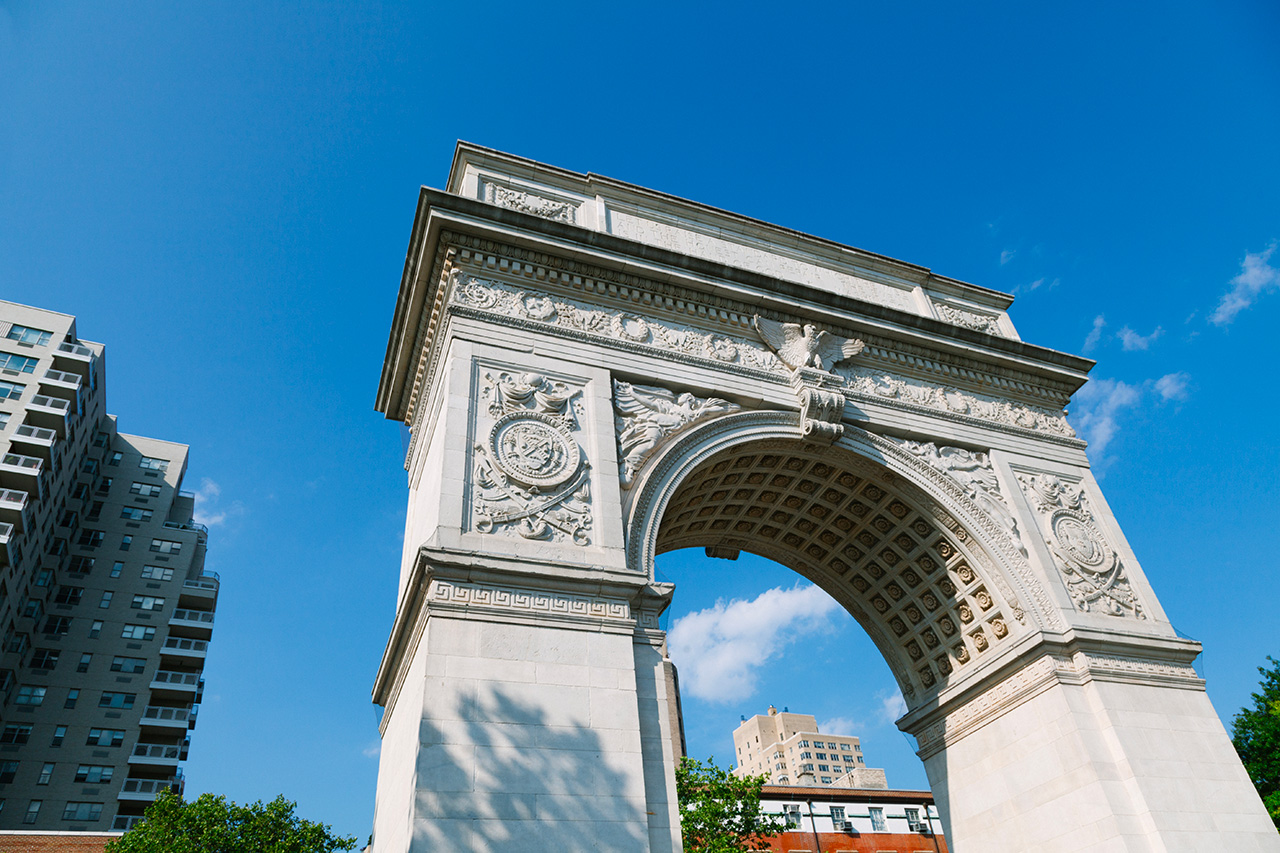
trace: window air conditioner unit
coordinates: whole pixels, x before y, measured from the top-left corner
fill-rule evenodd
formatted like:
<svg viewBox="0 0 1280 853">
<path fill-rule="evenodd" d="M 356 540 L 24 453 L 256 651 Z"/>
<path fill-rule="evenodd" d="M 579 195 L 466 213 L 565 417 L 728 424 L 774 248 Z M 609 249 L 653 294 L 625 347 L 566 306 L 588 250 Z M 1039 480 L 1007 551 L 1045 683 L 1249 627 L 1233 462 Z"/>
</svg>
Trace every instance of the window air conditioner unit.
<svg viewBox="0 0 1280 853">
<path fill-rule="evenodd" d="M 844 821 L 842 825 L 842 831 L 848 833 L 852 833 L 854 829 L 852 821 Z"/>
<path fill-rule="evenodd" d="M 924 823 L 914 823 L 910 825 L 911 831 L 925 835 L 931 834 L 931 830 L 928 824 Z"/>
</svg>

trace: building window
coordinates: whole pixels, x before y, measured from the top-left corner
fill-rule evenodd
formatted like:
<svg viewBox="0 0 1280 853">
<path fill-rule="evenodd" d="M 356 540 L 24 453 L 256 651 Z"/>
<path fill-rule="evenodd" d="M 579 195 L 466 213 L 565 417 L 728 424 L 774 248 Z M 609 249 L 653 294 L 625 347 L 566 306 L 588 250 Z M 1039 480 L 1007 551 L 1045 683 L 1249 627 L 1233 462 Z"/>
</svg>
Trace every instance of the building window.
<svg viewBox="0 0 1280 853">
<path fill-rule="evenodd" d="M 143 567 L 141 577 L 145 579 L 168 581 L 173 578 L 174 570 L 172 567 L 152 566 L 148 565 Z"/>
<path fill-rule="evenodd" d="M 827 744 L 827 748 L 833 750 L 837 748 L 837 744 L 828 742 Z"/>
<path fill-rule="evenodd" d="M 15 324 L 10 329 L 6 337 L 24 344 L 42 346 L 47 345 L 52 336 L 52 332 L 36 329 Z"/>
<path fill-rule="evenodd" d="M 162 490 L 161 486 L 157 484 L 146 483 L 134 481 L 130 488 L 130 493 L 144 497 L 150 498 L 159 496 Z"/>
<path fill-rule="evenodd" d="M 32 685 L 21 685 L 15 698 L 15 705 L 38 706 L 42 704 L 48 687 Z"/>
<path fill-rule="evenodd" d="M 80 821 L 84 822 L 99 821 L 104 804 L 85 802 L 68 802 L 61 818 L 66 821 Z"/>
<path fill-rule="evenodd" d="M 33 799 L 29 803 L 28 807 L 23 819 L 23 824 L 33 824 L 37 821 L 42 803 L 41 800 Z"/>
<path fill-rule="evenodd" d="M 78 605 L 83 597 L 85 589 L 81 587 L 64 586 L 60 586 L 54 600 L 55 604 L 64 605 Z"/>
<path fill-rule="evenodd" d="M 44 633 L 56 635 L 65 635 L 70 631 L 71 621 L 70 617 L 55 616 L 49 616 L 44 625 Z"/>
<path fill-rule="evenodd" d="M 10 370 L 23 373 L 33 373 L 38 362 L 38 359 L 10 353 L 6 353 L 0 352 L 0 369 Z"/>
<path fill-rule="evenodd" d="M 4 381 L 0 381 L 0 400 L 7 399 L 19 399 L 27 386 L 21 384 Z"/>
<path fill-rule="evenodd" d="M 78 546 L 89 548 L 96 548 L 100 546 L 105 538 L 105 532 L 101 530 L 89 529 L 83 529 L 77 541 Z"/>
<path fill-rule="evenodd" d="M 104 609 L 109 607 L 114 594 L 113 591 L 104 591 L 98 607 Z"/>
<path fill-rule="evenodd" d="M 801 823 L 800 816 L 800 809 L 798 804 L 784 804 L 783 809 L 787 828 L 792 829 L 800 827 Z"/>
<path fill-rule="evenodd" d="M 35 586 L 42 588 L 50 586 L 53 579 L 53 574 L 52 570 L 44 569 L 37 574 L 35 581 Z"/>
<path fill-rule="evenodd" d="M 119 746 L 123 743 L 124 735 L 124 730 L 118 730 L 91 728 L 87 742 L 87 745 L 96 746 L 105 746 L 112 747 Z"/>
<path fill-rule="evenodd" d="M 76 512 L 72 510 L 65 510 L 58 522 L 58 526 L 72 528 L 76 527 L 78 523 L 78 517 Z"/>
<path fill-rule="evenodd" d="M 102 479 L 97 488 L 95 493 L 102 495 L 106 495 L 110 490 L 113 483 L 113 478 L 108 477 Z"/>
<path fill-rule="evenodd" d="M 69 565 L 69 571 L 79 573 L 89 573 L 92 569 L 95 563 L 95 558 L 91 557 L 77 555 L 71 558 Z"/>
<path fill-rule="evenodd" d="M 820 777 L 822 784 L 832 784 L 832 777 L 828 776 L 824 776 Z"/>
<path fill-rule="evenodd" d="M 163 608 L 165 604 L 165 598 L 145 595 L 135 595 L 132 601 L 131 608 L 150 611 L 159 610 Z"/>
<path fill-rule="evenodd" d="M 151 626 L 147 626 L 131 624 L 126 624 L 123 629 L 121 636 L 126 639 L 143 640 L 150 640 L 154 638 L 156 628 Z"/>
<path fill-rule="evenodd" d="M 146 659 L 129 657 L 115 656 L 112 661 L 110 669 L 114 672 L 135 673 L 141 673 L 145 670 L 146 664 Z"/>
<path fill-rule="evenodd" d="M 918 825 L 920 823 L 919 814 L 919 810 L 915 808 L 905 808 L 905 816 L 907 821 L 910 826 Z"/>
<path fill-rule="evenodd" d="M 801 752 L 800 757 L 802 759 L 812 759 L 814 755 L 810 752 Z"/>
<path fill-rule="evenodd" d="M 80 691 L 79 689 L 70 689 L 68 692 L 67 698 L 64 703 L 64 709 L 75 709 Z"/>
<path fill-rule="evenodd" d="M 136 507 L 126 506 L 121 509 L 121 518 L 130 519 L 136 521 L 150 521 L 153 514 L 153 510 Z"/>
<path fill-rule="evenodd" d="M 38 621 L 43 613 L 43 603 L 38 599 L 30 598 L 24 603 L 23 614 L 24 618 L 30 618 Z"/>
<path fill-rule="evenodd" d="M 77 783 L 97 784 L 102 783 L 108 783 L 112 780 L 114 773 L 114 768 L 110 766 L 92 765 L 79 765 L 74 780 Z"/>
<path fill-rule="evenodd" d="M 818 772 L 829 773 L 830 771 L 830 766 L 826 764 L 818 764 Z"/>
<path fill-rule="evenodd" d="M 86 515 L 86 521 L 90 521 L 95 522 L 99 520 L 104 505 L 104 501 L 94 501 L 91 506 L 89 511 Z"/>
<path fill-rule="evenodd" d="M 840 749 L 846 751 L 851 751 L 851 745 L 847 743 L 840 744 Z"/>
<path fill-rule="evenodd" d="M 170 555 L 177 555 L 181 552 L 182 543 L 177 541 L 157 539 L 153 539 L 150 546 L 150 551 Z"/>
<path fill-rule="evenodd" d="M 5 761 L 0 763 L 0 783 L 10 783 L 14 781 L 19 764 L 17 761 Z"/>
<path fill-rule="evenodd" d="M 51 743 L 51 747 L 60 747 L 66 735 L 67 727 L 64 725 L 55 726 L 55 731 Z"/>
<path fill-rule="evenodd" d="M 845 807 L 831 806 L 830 811 L 831 819 L 838 829 L 845 821 Z"/>
<path fill-rule="evenodd" d="M 83 653 L 77 668 L 77 673 L 86 673 L 90 666 L 92 658 L 92 653 Z"/>
<path fill-rule="evenodd" d="M 88 635 L 90 639 L 94 639 L 98 638 L 103 627 L 103 621 L 97 620 L 92 623 L 90 631 Z"/>
<path fill-rule="evenodd" d="M 47 671 L 55 668 L 61 653 L 57 650 L 49 649 L 41 649 L 36 649 L 32 657 L 30 668 L 34 669 Z"/>
<path fill-rule="evenodd" d="M 120 466 L 124 454 L 120 451 L 113 451 L 108 458 L 107 464 L 113 466 Z"/>
<path fill-rule="evenodd" d="M 100 431 L 96 431 L 93 438 L 92 445 L 95 447 L 105 447 L 108 442 L 108 434 Z"/>
<path fill-rule="evenodd" d="M 816 760 L 823 761 L 827 760 L 827 754 L 823 752 L 816 753 Z"/>
<path fill-rule="evenodd" d="M 124 551 L 130 550 L 133 537 L 130 535 L 123 535 L 119 550 Z"/>
<path fill-rule="evenodd" d="M 120 577 L 124 564 L 123 562 L 115 560 L 109 577 L 116 578 Z"/>
<path fill-rule="evenodd" d="M 0 744 L 23 744 L 28 743 L 32 729 L 32 724 L 7 724 L 0 733 Z"/>
<path fill-rule="evenodd" d="M 136 694 L 130 693 L 104 692 L 101 695 L 98 705 L 101 708 L 118 708 L 129 709 L 133 707 L 136 699 Z"/>
<path fill-rule="evenodd" d="M 55 767 L 54 763 L 45 762 L 43 765 L 37 781 L 37 785 L 49 785 Z"/>
<path fill-rule="evenodd" d="M 139 467 L 145 469 L 166 472 L 170 461 L 167 460 L 143 456 L 140 460 Z"/>
<path fill-rule="evenodd" d="M 869 815 L 872 825 L 873 832 L 886 832 L 886 826 L 883 807 L 869 807 Z"/>
</svg>

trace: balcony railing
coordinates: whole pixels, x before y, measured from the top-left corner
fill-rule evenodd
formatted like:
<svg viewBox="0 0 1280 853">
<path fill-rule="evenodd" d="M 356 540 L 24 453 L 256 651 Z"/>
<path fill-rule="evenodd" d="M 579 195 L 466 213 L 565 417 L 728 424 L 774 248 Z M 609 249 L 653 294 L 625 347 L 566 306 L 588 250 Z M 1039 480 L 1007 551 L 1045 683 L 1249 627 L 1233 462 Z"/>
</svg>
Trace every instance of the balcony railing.
<svg viewBox="0 0 1280 853">
<path fill-rule="evenodd" d="M 29 407 L 49 409 L 55 410 L 59 414 L 66 415 L 70 413 L 71 404 L 69 400 L 43 395 L 34 395 Z"/>
<path fill-rule="evenodd" d="M 3 522 L 0 522 L 0 545 L 7 545 L 12 537 L 14 528 L 12 524 Z"/>
<path fill-rule="evenodd" d="M 144 820 L 144 815 L 117 815 L 113 820 L 112 827 L 112 831 L 128 831 Z"/>
<path fill-rule="evenodd" d="M 118 795 L 118 799 L 154 799 L 157 794 L 163 791 L 175 790 L 181 795 L 185 781 L 181 775 L 165 779 L 126 779 Z"/>
<path fill-rule="evenodd" d="M 6 489 L 0 489 L 0 509 L 7 509 L 21 512 L 25 509 L 28 499 L 28 493 L 23 491 Z"/>
<path fill-rule="evenodd" d="M 207 574 L 197 579 L 189 580 L 185 580 L 183 584 L 184 588 L 218 591 L 220 583 L 219 578 L 213 574 Z"/>
<path fill-rule="evenodd" d="M 0 460 L 0 465 L 7 469 L 37 477 L 43 469 L 43 462 L 40 458 L 26 456 L 21 454 L 7 453 Z"/>
<path fill-rule="evenodd" d="M 198 622 L 213 625 L 215 613 L 211 611 L 185 609 L 176 609 L 173 614 L 170 621 Z"/>
<path fill-rule="evenodd" d="M 89 348 L 68 342 L 63 342 L 58 347 L 58 352 L 75 356 L 87 359 L 92 359 L 94 353 Z"/>
<path fill-rule="evenodd" d="M 53 369 L 49 369 L 45 373 L 43 381 L 47 381 L 50 383 L 62 385 L 74 389 L 79 389 L 83 381 L 81 377 L 77 374 L 64 372 Z"/>
<path fill-rule="evenodd" d="M 168 707 L 147 705 L 143 713 L 143 724 L 154 723 L 185 726 L 195 719 L 196 715 L 193 709 L 185 707 Z"/>
<path fill-rule="evenodd" d="M 154 675 L 152 681 L 153 686 L 157 684 L 198 688 L 201 678 L 201 673 L 158 670 Z"/>
<path fill-rule="evenodd" d="M 198 640 L 176 637 L 167 637 L 163 646 L 164 651 L 170 653 L 188 653 L 202 656 L 207 653 L 208 642 L 204 640 Z"/>
<path fill-rule="evenodd" d="M 18 427 L 15 432 L 15 439 L 51 447 L 57 441 L 57 434 L 54 430 L 23 424 Z"/>
<path fill-rule="evenodd" d="M 130 756 L 130 759 L 141 759 L 159 762 L 184 760 L 188 747 L 186 742 L 178 744 L 165 744 L 142 742 L 137 742 Z"/>
</svg>

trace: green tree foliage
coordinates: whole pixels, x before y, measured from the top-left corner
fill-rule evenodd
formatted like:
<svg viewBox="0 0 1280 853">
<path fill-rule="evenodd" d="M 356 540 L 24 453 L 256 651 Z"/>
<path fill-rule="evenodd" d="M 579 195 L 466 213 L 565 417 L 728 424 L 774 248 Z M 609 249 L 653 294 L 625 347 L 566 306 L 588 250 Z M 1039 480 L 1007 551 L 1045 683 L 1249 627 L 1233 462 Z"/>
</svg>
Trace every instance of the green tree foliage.
<svg viewBox="0 0 1280 853">
<path fill-rule="evenodd" d="M 756 851 L 770 849 L 767 839 L 786 829 L 783 817 L 767 815 L 761 811 L 760 797 L 764 776 L 738 777 L 715 765 L 713 757 L 705 763 L 685 757 L 676 769 L 677 792 L 681 815 L 681 827 L 684 850 L 690 853 L 729 853 L 733 851 Z"/>
<path fill-rule="evenodd" d="M 1254 783 L 1277 827 L 1280 828 L 1280 661 L 1268 656 L 1272 669 L 1258 668 L 1261 675 L 1260 692 L 1252 694 L 1253 708 L 1244 708 L 1234 717 L 1232 728 L 1232 741 L 1250 777 Z"/>
<path fill-rule="evenodd" d="M 294 815 L 295 804 L 281 796 L 265 805 L 260 801 L 242 807 L 219 796 L 205 794 L 188 803 L 178 796 L 164 791 L 146 810 L 145 820 L 106 846 L 106 853 L 330 853 L 354 850 L 356 838 L 331 835 L 329 826 L 306 821 Z"/>
</svg>

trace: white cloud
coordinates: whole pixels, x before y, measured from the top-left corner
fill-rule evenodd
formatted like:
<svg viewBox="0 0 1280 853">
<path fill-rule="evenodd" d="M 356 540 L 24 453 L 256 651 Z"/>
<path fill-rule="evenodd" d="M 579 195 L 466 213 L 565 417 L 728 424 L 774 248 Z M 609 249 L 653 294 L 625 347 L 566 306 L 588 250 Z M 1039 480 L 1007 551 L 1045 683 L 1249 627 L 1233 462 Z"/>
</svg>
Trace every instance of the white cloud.
<svg viewBox="0 0 1280 853">
<path fill-rule="evenodd" d="M 362 749 L 362 755 L 368 758 L 376 758 L 380 756 L 381 741 L 376 741 Z"/>
<path fill-rule="evenodd" d="M 1154 384 L 1154 388 L 1164 402 L 1187 400 L 1190 376 L 1184 372 L 1175 372 L 1160 377 Z"/>
<path fill-rule="evenodd" d="M 886 691 L 881 691 L 876 694 L 876 698 L 881 702 L 880 712 L 882 720 L 887 723 L 895 723 L 897 719 L 907 712 L 907 706 L 900 691 L 895 691 L 891 694 Z"/>
<path fill-rule="evenodd" d="M 1091 350 L 1100 342 L 1103 330 L 1106 324 L 1104 316 L 1100 314 L 1094 318 L 1092 329 L 1084 341 L 1083 349 L 1086 353 Z"/>
<path fill-rule="evenodd" d="M 1262 294 L 1280 288 L 1280 269 L 1270 265 L 1269 260 L 1279 244 L 1274 242 L 1260 253 L 1247 253 L 1241 265 L 1241 272 L 1231 280 L 1232 289 L 1223 296 L 1217 307 L 1209 319 L 1216 326 L 1228 326 L 1240 312 L 1252 305 Z"/>
<path fill-rule="evenodd" d="M 1146 336 L 1142 336 L 1126 325 L 1117 333 L 1117 337 L 1121 340 L 1123 349 L 1127 351 L 1144 351 L 1149 349 L 1150 345 L 1163 334 L 1163 329 L 1158 326 L 1153 332 Z"/>
<path fill-rule="evenodd" d="M 853 719 L 848 717 L 835 717 L 820 722 L 818 727 L 821 732 L 838 735 L 851 736 L 857 736 L 863 727 Z"/>
<path fill-rule="evenodd" d="M 1112 379 L 1096 379 L 1089 382 L 1077 392 L 1073 400 L 1073 423 L 1078 433 L 1090 444 L 1090 450 L 1095 462 L 1100 462 L 1109 444 L 1119 429 L 1118 417 L 1123 410 L 1138 405 L 1142 396 L 1142 388 Z"/>
<path fill-rule="evenodd" d="M 799 585 L 789 589 L 776 588 L 765 591 L 753 600 L 717 601 L 714 606 L 676 619 L 667 634 L 671 657 L 680 666 L 682 686 L 689 694 L 708 701 L 731 702 L 749 698 L 756 689 L 758 670 L 790 643 L 804 635 L 831 629 L 830 616 L 839 609 L 839 605 L 817 586 Z"/>
<path fill-rule="evenodd" d="M 238 501 L 233 502 L 229 507 L 220 507 L 221 488 L 218 483 L 209 478 L 202 478 L 200 487 L 195 493 L 195 506 L 193 514 L 193 520 L 208 527 L 223 525 L 229 517 L 243 515 L 245 511 L 243 504 Z"/>
<path fill-rule="evenodd" d="M 1006 249 L 1001 252 L 1000 259 L 1000 265 L 1003 266 L 1012 260 L 1017 255 L 1016 250 Z"/>
</svg>

